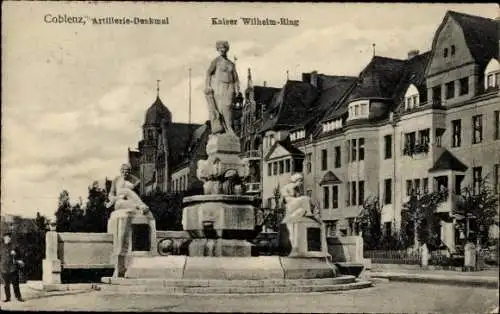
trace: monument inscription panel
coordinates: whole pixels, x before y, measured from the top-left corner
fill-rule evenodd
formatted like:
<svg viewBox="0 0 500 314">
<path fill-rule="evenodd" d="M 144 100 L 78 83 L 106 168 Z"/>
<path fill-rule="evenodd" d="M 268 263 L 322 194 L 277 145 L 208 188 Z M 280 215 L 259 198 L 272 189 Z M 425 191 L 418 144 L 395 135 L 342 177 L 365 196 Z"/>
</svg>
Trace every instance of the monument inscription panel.
<svg viewBox="0 0 500 314">
<path fill-rule="evenodd" d="M 308 251 L 321 251 L 321 229 L 319 228 L 307 228 L 307 243 Z"/>
</svg>

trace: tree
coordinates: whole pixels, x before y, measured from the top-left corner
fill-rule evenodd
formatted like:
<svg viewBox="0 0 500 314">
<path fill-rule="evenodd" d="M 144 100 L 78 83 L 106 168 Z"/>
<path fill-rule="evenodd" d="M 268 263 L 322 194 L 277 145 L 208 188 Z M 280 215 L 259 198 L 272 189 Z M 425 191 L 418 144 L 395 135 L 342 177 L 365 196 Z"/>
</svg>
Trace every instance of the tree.
<svg viewBox="0 0 500 314">
<path fill-rule="evenodd" d="M 87 232 L 107 232 L 107 220 L 108 220 L 112 210 L 112 208 L 106 208 L 105 203 L 107 198 L 107 194 L 105 189 L 101 189 L 97 181 L 94 181 L 92 185 L 88 189 L 88 200 L 86 205 L 85 222 L 84 230 Z"/>
<path fill-rule="evenodd" d="M 477 244 L 483 244 L 487 242 L 489 228 L 496 223 L 496 219 L 498 216 L 498 205 L 499 200 L 498 196 L 488 184 L 486 178 L 479 183 L 477 187 L 470 185 L 463 189 L 461 195 L 457 195 L 457 207 L 454 213 L 457 218 L 463 223 L 467 241 L 472 240 L 473 235 L 476 239 Z"/>
<path fill-rule="evenodd" d="M 84 211 L 83 211 L 81 202 L 76 204 L 71 208 L 72 218 L 70 224 L 70 232 L 86 232 L 85 223 Z"/>
<path fill-rule="evenodd" d="M 381 219 L 381 208 L 378 196 L 376 196 L 367 199 L 364 201 L 362 210 L 358 216 L 359 222 L 360 227 L 362 231 L 362 234 L 366 249 L 375 249 L 379 247 L 382 236 Z"/>
<path fill-rule="evenodd" d="M 156 226 L 158 230 L 183 230 L 182 225 L 183 200 L 184 194 L 182 193 L 168 193 L 157 191 L 150 195 L 143 196 L 144 203 L 148 205 L 151 212 L 155 218 L 156 222 Z"/>
<path fill-rule="evenodd" d="M 59 232 L 69 232 L 72 218 L 72 215 L 69 195 L 68 191 L 64 190 L 60 193 L 57 210 L 55 214 L 56 218 L 56 230 Z"/>
<path fill-rule="evenodd" d="M 431 244 L 435 247 L 435 242 L 440 242 L 435 231 L 436 226 L 439 226 L 439 220 L 435 214 L 440 203 L 446 200 L 449 195 L 447 189 L 444 190 L 421 194 L 416 191 L 412 192 L 408 201 L 403 204 L 402 213 L 402 224 L 403 230 L 413 229 L 412 233 L 414 237 L 413 243 L 417 248 L 420 242 Z"/>
<path fill-rule="evenodd" d="M 40 212 L 37 212 L 36 214 L 35 223 L 38 229 L 38 230 L 42 231 L 46 230 L 46 227 L 47 221 L 46 217 L 40 214 Z"/>
</svg>

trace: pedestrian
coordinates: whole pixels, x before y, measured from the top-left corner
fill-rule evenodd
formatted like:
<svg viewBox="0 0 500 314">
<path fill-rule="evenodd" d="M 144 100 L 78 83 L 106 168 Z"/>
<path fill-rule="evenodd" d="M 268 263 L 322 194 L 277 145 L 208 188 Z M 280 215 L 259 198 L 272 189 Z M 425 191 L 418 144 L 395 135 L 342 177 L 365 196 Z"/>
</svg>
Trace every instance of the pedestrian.
<svg viewBox="0 0 500 314">
<path fill-rule="evenodd" d="M 12 238 L 10 233 L 5 233 L 3 236 L 3 241 L 1 246 L 0 259 L 0 267 L 1 275 L 4 285 L 5 297 L 4 302 L 9 302 L 11 297 L 10 290 L 10 285 L 12 284 L 15 296 L 18 301 L 22 302 L 24 301 L 21 296 L 19 285 L 19 269 L 23 266 L 23 262 L 20 258 L 20 253 L 16 246 L 11 242 Z"/>
</svg>

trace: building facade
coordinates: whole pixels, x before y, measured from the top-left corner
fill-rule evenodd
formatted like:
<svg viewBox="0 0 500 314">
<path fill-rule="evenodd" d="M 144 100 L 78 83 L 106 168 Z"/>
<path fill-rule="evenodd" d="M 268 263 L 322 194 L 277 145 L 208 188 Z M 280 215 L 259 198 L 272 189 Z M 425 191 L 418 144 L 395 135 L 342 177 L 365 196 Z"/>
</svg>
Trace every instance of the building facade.
<svg viewBox="0 0 500 314">
<path fill-rule="evenodd" d="M 253 107 L 244 108 L 242 124 L 242 141 L 247 152 L 255 148 L 252 144 L 252 136 L 261 138 L 261 194 L 263 207 L 271 207 L 276 190 L 285 183 L 293 172 L 304 172 L 306 190 L 318 204 L 330 235 L 350 235 L 357 232 L 356 219 L 365 200 L 376 196 L 382 206 L 382 218 L 385 232 L 390 233 L 401 226 L 401 208 L 414 190 L 420 193 L 446 189 L 450 196 L 438 209 L 441 224 L 440 235 L 443 242 L 453 250 L 458 236 L 456 228 L 457 217 L 454 213 L 458 196 L 463 187 L 471 185 L 477 187 L 485 176 L 499 194 L 500 137 L 499 52 L 498 21 L 480 17 L 449 11 L 436 31 L 430 51 L 423 53 L 413 50 L 404 61 L 375 55 L 358 77 L 342 77 L 319 74 L 315 72 L 303 74 L 302 81 L 287 81 L 281 89 L 268 98 L 257 133 L 251 120 Z M 254 95 L 248 94 L 248 105 Z"/>
</svg>

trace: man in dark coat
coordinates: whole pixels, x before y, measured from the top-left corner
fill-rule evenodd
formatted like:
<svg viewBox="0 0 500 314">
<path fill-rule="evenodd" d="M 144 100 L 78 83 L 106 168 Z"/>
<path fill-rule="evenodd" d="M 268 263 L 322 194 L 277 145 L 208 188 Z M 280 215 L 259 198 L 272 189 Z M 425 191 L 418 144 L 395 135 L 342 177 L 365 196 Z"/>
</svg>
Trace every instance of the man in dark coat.
<svg viewBox="0 0 500 314">
<path fill-rule="evenodd" d="M 11 297 L 10 290 L 10 285 L 13 284 L 14 293 L 17 300 L 23 302 L 20 291 L 19 284 L 19 269 L 22 265 L 20 258 L 19 250 L 15 247 L 11 241 L 11 235 L 7 233 L 3 235 L 3 241 L 0 250 L 0 268 L 1 274 L 4 284 L 5 298 L 4 302 L 9 302 Z"/>
</svg>

